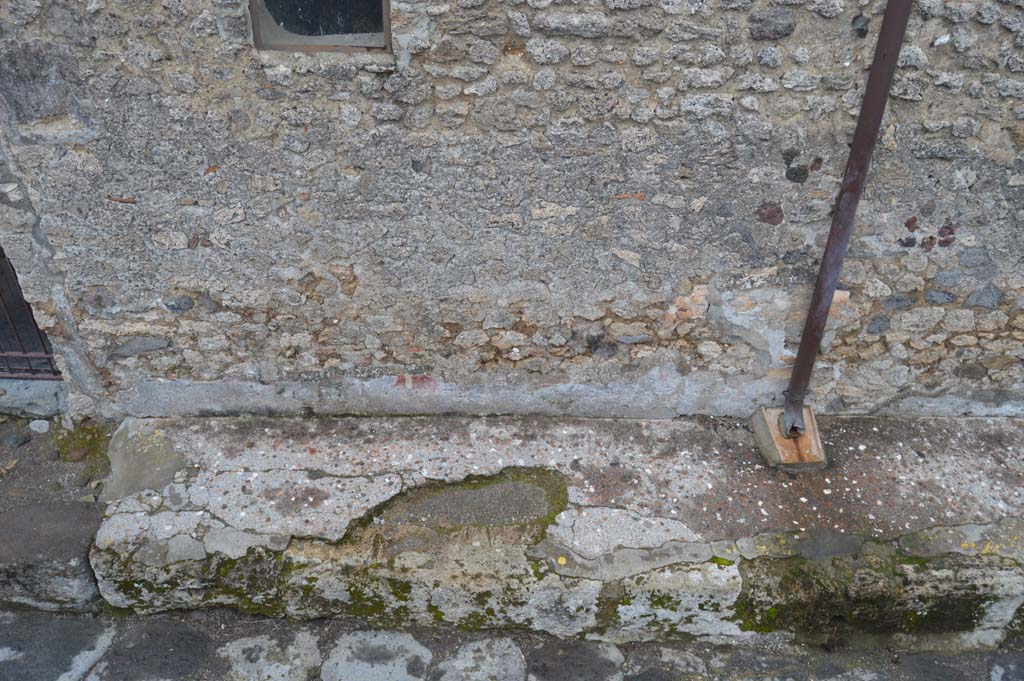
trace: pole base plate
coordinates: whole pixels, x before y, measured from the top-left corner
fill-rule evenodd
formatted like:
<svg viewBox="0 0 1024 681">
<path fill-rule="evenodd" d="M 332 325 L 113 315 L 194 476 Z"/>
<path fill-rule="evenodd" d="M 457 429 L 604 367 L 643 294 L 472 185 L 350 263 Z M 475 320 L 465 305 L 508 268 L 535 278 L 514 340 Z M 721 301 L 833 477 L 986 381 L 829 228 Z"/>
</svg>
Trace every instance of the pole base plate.
<svg viewBox="0 0 1024 681">
<path fill-rule="evenodd" d="M 782 435 L 780 421 L 783 409 L 760 407 L 751 418 L 751 424 L 757 446 L 770 466 L 784 468 L 788 470 L 814 470 L 824 468 L 828 462 L 821 442 L 820 435 L 813 410 L 808 406 L 804 406 L 803 413 L 805 432 L 797 438 L 787 438 Z"/>
</svg>

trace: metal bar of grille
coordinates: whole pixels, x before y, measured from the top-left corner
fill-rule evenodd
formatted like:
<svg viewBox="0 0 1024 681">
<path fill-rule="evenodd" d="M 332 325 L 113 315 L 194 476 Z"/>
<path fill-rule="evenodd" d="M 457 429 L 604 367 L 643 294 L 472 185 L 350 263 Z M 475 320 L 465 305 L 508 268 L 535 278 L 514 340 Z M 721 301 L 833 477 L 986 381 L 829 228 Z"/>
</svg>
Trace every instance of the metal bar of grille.
<svg viewBox="0 0 1024 681">
<path fill-rule="evenodd" d="M 0 357 L 17 357 L 33 359 L 38 358 L 47 359 L 53 356 L 51 354 L 43 352 L 0 352 Z"/>
<path fill-rule="evenodd" d="M 0 378 L 39 380 L 60 380 L 60 372 L 56 369 L 52 349 L 48 341 L 35 322 L 31 309 L 23 295 L 14 268 L 0 247 Z"/>
</svg>

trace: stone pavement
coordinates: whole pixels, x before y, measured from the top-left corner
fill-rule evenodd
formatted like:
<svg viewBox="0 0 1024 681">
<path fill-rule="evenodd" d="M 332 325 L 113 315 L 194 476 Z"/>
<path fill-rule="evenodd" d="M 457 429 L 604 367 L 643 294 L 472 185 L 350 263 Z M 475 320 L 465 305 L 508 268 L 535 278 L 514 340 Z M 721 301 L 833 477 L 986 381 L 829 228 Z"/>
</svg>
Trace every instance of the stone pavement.
<svg viewBox="0 0 1024 681">
<path fill-rule="evenodd" d="M 246 418 L 127 420 L 109 440 L 97 424 L 69 433 L 0 423 L 0 563 L 0 666 L 0 679 L 317 679 L 357 681 L 416 679 L 804 679 L 1020 679 L 1024 624 L 1024 421 L 1011 419 L 936 419 L 820 418 L 832 462 L 826 470 L 795 475 L 763 466 L 745 423 L 732 419 L 627 420 L 435 417 L 306 419 Z"/>
<path fill-rule="evenodd" d="M 408 632 L 367 630 L 348 620 L 323 620 L 301 623 L 239 615 L 223 611 L 137 617 L 60 616 L 49 613 L 0 612 L 0 679 L 11 681 L 623 681 L 1024 681 L 1024 641 L 1011 642 L 996 650 L 947 656 L 935 653 L 902 654 L 891 650 L 798 647 L 769 636 L 753 645 L 737 646 L 708 642 L 645 643 L 617 645 L 588 641 L 569 641 L 522 633 L 457 633 L 442 629 L 418 629 Z"/>
</svg>

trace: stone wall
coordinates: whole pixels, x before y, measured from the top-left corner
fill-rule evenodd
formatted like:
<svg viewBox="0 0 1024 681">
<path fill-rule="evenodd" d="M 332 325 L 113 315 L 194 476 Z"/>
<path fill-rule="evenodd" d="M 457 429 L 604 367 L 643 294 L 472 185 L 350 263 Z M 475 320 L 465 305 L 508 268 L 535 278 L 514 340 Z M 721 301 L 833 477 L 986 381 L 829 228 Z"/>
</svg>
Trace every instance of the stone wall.
<svg viewBox="0 0 1024 681">
<path fill-rule="evenodd" d="M 111 415 L 232 412 L 530 412 L 659 417 L 688 413 L 743 414 L 780 396 L 793 356 L 885 3 L 873 0 L 475 0 L 393 1 L 394 55 L 258 53 L 250 47 L 247 10 L 235 0 L 6 0 L 0 7 L 0 234 L 68 378 L 68 412 Z M 1024 271 L 1019 226 L 1024 214 L 1024 1 L 917 2 L 814 386 L 814 403 L 833 412 L 1024 413 Z"/>
</svg>

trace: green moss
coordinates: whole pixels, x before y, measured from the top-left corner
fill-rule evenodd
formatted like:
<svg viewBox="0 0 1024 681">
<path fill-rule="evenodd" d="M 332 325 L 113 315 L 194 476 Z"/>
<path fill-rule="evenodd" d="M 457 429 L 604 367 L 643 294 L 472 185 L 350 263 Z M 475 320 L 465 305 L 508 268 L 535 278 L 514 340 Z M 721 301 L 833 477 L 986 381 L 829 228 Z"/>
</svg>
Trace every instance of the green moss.
<svg viewBox="0 0 1024 681">
<path fill-rule="evenodd" d="M 899 556 L 898 562 L 905 565 L 909 565 L 917 567 L 926 567 L 928 564 L 928 559 L 917 556 L 910 556 L 904 554 Z"/>
<path fill-rule="evenodd" d="M 489 619 L 488 615 L 483 612 L 473 612 L 468 615 L 458 622 L 458 627 L 464 631 L 473 632 L 477 632 L 483 629 L 493 626 L 493 622 Z"/>
<path fill-rule="evenodd" d="M 115 606 L 105 601 L 104 601 L 102 605 L 103 614 L 111 618 L 121 619 L 135 616 L 135 611 L 131 608 L 124 608 Z"/>
<path fill-rule="evenodd" d="M 304 601 L 308 603 L 314 600 L 317 596 L 316 585 L 317 579 L 314 577 L 310 577 L 305 579 L 298 587 L 300 593 Z"/>
<path fill-rule="evenodd" d="M 372 555 L 374 562 L 379 563 L 381 558 L 385 557 L 386 545 L 385 538 L 381 535 L 374 535 L 372 538 Z"/>
<path fill-rule="evenodd" d="M 220 556 L 210 561 L 210 569 L 216 576 L 216 587 L 204 590 L 204 601 L 216 604 L 228 596 L 232 606 L 246 613 L 268 616 L 281 616 L 285 610 L 280 598 L 282 586 L 294 566 L 284 558 L 283 552 L 270 550 L 262 547 L 249 548 L 245 555 L 236 559 Z"/>
<path fill-rule="evenodd" d="M 510 480 L 527 482 L 541 487 L 547 495 L 549 513 L 532 524 L 541 527 L 541 537 L 545 536 L 547 529 L 568 506 L 568 490 L 566 480 L 562 475 L 546 469 L 532 468 L 511 468 L 503 472 Z"/>
<path fill-rule="evenodd" d="M 385 612 L 385 604 L 383 599 L 379 595 L 367 592 L 362 586 L 355 584 L 349 584 L 346 590 L 349 597 L 348 603 L 345 609 L 349 614 L 367 619 L 376 620 L 380 618 Z"/>
<path fill-rule="evenodd" d="M 707 612 L 714 612 L 716 613 L 721 612 L 722 607 L 720 602 L 713 599 L 708 599 L 704 601 L 701 601 L 698 605 L 698 609 Z"/>
<path fill-rule="evenodd" d="M 126 579 L 121 580 L 117 583 L 119 591 L 127 595 L 136 601 L 144 602 L 149 595 L 158 595 L 166 593 L 173 589 L 173 585 L 161 584 L 139 579 Z"/>
<path fill-rule="evenodd" d="M 595 616 L 596 622 L 595 633 L 601 633 L 618 627 L 620 623 L 619 608 L 632 603 L 632 596 L 626 595 L 624 583 L 616 581 L 603 584 L 598 597 L 597 610 Z"/>
<path fill-rule="evenodd" d="M 502 592 L 498 600 L 500 606 L 504 608 L 511 607 L 521 607 L 527 605 L 527 600 L 523 597 L 522 586 L 525 580 L 519 580 L 521 585 L 518 589 L 511 584 L 505 584 L 502 588 Z M 526 590 L 530 588 L 530 584 L 526 584 Z"/>
<path fill-rule="evenodd" d="M 742 631 L 761 633 L 768 633 L 779 629 L 778 620 L 779 612 L 777 607 L 759 607 L 752 598 L 741 594 L 733 606 L 734 614 L 733 620 Z"/>
<path fill-rule="evenodd" d="M 116 425 L 105 421 L 86 420 L 77 424 L 72 431 L 59 427 L 55 431 L 53 439 L 62 460 L 79 462 L 85 465 L 91 478 L 96 479 L 106 476 L 111 471 L 107 454 L 110 440 Z"/>
<path fill-rule="evenodd" d="M 625 592 L 630 579 L 625 582 L 606 592 L 602 591 L 597 618 L 600 626 L 594 633 L 601 633 L 619 628 L 624 624 L 631 628 L 641 623 L 644 630 L 656 632 L 658 640 L 691 641 L 697 637 L 683 629 L 695 623 L 699 614 L 695 612 L 687 613 L 680 599 L 671 594 L 657 591 L 630 593 Z M 626 621 L 622 618 L 623 610 L 636 603 L 641 605 L 639 612 L 630 612 Z M 639 615 L 639 619 L 634 619 L 634 615 Z"/>
<path fill-rule="evenodd" d="M 114 429 L 114 424 L 102 421 L 86 420 L 77 424 L 73 430 L 68 430 L 60 427 L 55 430 L 54 439 L 62 458 L 66 460 L 71 452 L 84 452 L 84 458 L 97 457 L 106 457 L 107 448 Z"/>
<path fill-rule="evenodd" d="M 377 626 L 394 627 L 409 625 L 411 603 L 414 599 L 412 582 L 390 576 L 397 572 L 389 538 L 375 521 L 389 509 L 419 494 L 438 494 L 454 488 L 474 488 L 509 481 L 527 482 L 543 489 L 548 499 L 547 515 L 524 524 L 527 528 L 526 539 L 539 541 L 547 527 L 568 503 L 565 480 L 558 474 L 544 469 L 512 468 L 493 476 L 471 478 L 456 485 L 439 484 L 417 489 L 394 498 L 362 517 L 341 540 L 332 543 L 341 550 L 362 549 L 369 559 L 367 566 L 339 568 L 340 574 L 332 575 L 346 585 L 347 600 L 324 599 L 317 587 L 317 577 L 295 573 L 304 565 L 295 563 L 281 552 L 274 552 L 261 547 L 252 549 L 239 560 L 212 555 L 205 564 L 203 598 L 212 605 L 222 603 L 247 612 L 281 617 L 288 607 L 315 613 L 329 611 L 362 619 Z M 524 601 L 518 587 L 509 584 L 500 595 L 483 590 L 473 597 L 479 610 L 457 624 L 469 629 L 493 626 L 504 620 L 509 607 L 522 607 Z M 127 582 L 120 586 L 127 597 L 142 601 L 143 593 L 160 593 L 162 586 Z M 522 580 L 530 584 L 545 577 L 541 563 L 533 563 L 529 572 L 523 571 Z M 447 619 L 439 607 L 428 602 L 427 611 L 434 622 L 443 622 Z M 124 564 L 122 574 L 132 574 L 138 571 Z M 178 587 L 167 585 L 167 592 Z"/>
<path fill-rule="evenodd" d="M 679 609 L 681 605 L 681 601 L 668 594 L 657 592 L 651 592 L 647 599 L 651 607 L 664 610 L 675 611 Z"/>
<path fill-rule="evenodd" d="M 403 603 L 410 601 L 411 585 L 398 580 L 382 579 L 362 573 L 349 573 L 345 575 L 347 597 L 347 601 L 330 601 L 329 606 L 340 614 L 362 619 L 373 625 L 388 628 L 396 628 L 409 625 L 411 608 Z"/>
<path fill-rule="evenodd" d="M 813 632 L 825 630 L 837 610 L 841 611 L 844 590 L 832 571 L 824 564 L 797 556 L 783 559 L 761 558 L 740 563 L 743 589 L 734 606 L 734 620 L 742 630 L 764 633 L 782 628 L 799 632 Z"/>
<path fill-rule="evenodd" d="M 1006 631 L 1008 639 L 1014 640 L 1024 638 L 1024 606 L 1017 609 L 1017 611 L 1015 616 L 1008 626 Z"/>
<path fill-rule="evenodd" d="M 908 610 L 905 615 L 905 630 L 917 633 L 946 633 L 974 629 L 982 620 L 993 598 L 968 595 L 938 600 L 927 605 L 919 610 Z"/>
<path fill-rule="evenodd" d="M 760 558 L 742 563 L 743 591 L 734 605 L 734 620 L 742 630 L 764 633 L 782 629 L 803 635 L 806 643 L 826 635 L 840 623 L 854 631 L 870 634 L 913 633 L 943 633 L 973 630 L 982 620 L 992 599 L 962 587 L 959 591 L 941 593 L 925 600 L 907 593 L 907 574 L 927 570 L 947 574 L 976 567 L 980 563 L 1005 563 L 1005 559 L 992 556 L 966 556 L 951 554 L 921 560 L 893 551 L 875 551 L 869 556 L 841 556 L 825 561 L 813 561 L 800 557 L 781 559 Z"/>
<path fill-rule="evenodd" d="M 390 592 L 398 601 L 405 602 L 409 601 L 412 591 L 412 587 L 411 583 L 405 581 L 389 578 L 386 581 Z"/>
</svg>

